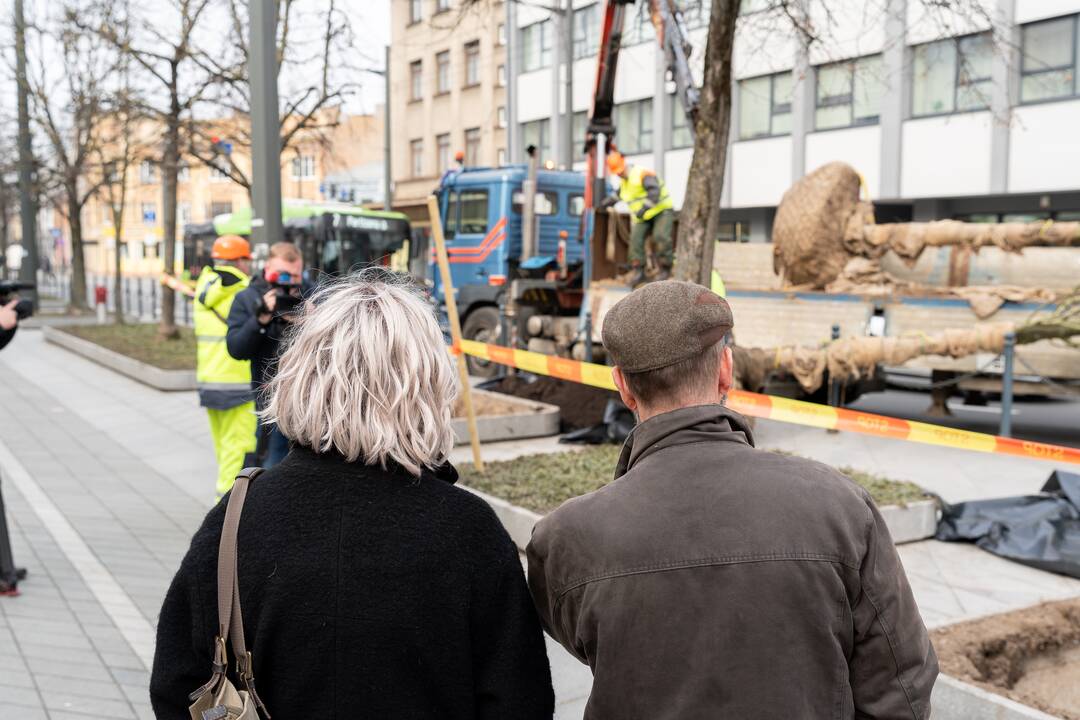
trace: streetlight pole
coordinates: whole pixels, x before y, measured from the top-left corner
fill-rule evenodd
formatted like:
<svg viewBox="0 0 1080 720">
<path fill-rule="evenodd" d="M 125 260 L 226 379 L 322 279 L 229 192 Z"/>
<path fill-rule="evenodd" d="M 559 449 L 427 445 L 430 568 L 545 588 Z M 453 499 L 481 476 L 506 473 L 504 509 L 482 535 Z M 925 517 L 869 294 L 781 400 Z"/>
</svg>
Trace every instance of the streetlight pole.
<svg viewBox="0 0 1080 720">
<path fill-rule="evenodd" d="M 276 44 L 277 0 L 249 0 L 250 32 L 249 46 L 251 54 L 249 62 L 252 96 L 252 187 L 253 215 L 251 223 L 253 240 L 256 247 L 268 248 L 271 243 L 280 241 L 283 236 L 281 198 L 280 140 L 278 100 Z"/>
<path fill-rule="evenodd" d="M 34 162 L 32 152 L 29 122 L 28 97 L 28 86 L 26 66 L 25 22 L 23 4 L 23 0 L 15 0 L 15 39 L 17 60 L 18 108 L 18 164 L 20 211 L 22 234 L 22 253 L 19 277 L 21 282 L 36 283 L 36 275 L 39 264 L 36 230 L 37 205 L 33 187 Z M 36 293 L 32 293 L 31 298 L 36 301 Z"/>
<path fill-rule="evenodd" d="M 384 208 L 387 212 L 392 210 L 391 154 L 391 108 L 390 104 L 391 98 L 390 71 L 391 49 L 389 45 L 385 47 L 385 62 L 383 76 L 385 88 L 384 103 Z"/>
</svg>

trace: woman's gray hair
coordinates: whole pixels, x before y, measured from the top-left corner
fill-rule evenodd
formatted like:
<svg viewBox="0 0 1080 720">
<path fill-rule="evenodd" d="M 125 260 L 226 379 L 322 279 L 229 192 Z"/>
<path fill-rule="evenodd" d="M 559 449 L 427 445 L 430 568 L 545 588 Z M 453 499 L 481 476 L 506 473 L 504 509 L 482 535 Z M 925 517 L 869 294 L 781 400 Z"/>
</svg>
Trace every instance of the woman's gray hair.
<svg viewBox="0 0 1080 720">
<path fill-rule="evenodd" d="M 334 449 L 350 460 L 385 466 L 390 459 L 417 476 L 422 467 L 434 467 L 445 461 L 455 441 L 450 419 L 458 389 L 452 362 L 431 306 L 407 280 L 386 271 L 370 269 L 320 289 L 294 328 L 268 388 L 269 399 L 262 421 L 276 423 L 285 437 L 322 453 Z"/>
</svg>

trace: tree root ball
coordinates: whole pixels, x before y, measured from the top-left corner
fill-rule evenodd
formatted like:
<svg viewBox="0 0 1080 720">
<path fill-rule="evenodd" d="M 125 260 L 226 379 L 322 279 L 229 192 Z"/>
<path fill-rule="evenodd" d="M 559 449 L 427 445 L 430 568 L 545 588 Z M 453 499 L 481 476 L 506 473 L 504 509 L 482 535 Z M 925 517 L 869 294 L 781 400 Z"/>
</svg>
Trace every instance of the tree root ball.
<svg viewBox="0 0 1080 720">
<path fill-rule="evenodd" d="M 832 162 L 821 167 L 797 181 L 783 196 L 775 217 L 772 234 L 774 249 L 774 271 L 783 278 L 785 285 L 810 285 L 816 288 L 823 287 L 837 278 L 850 258 L 844 246 L 844 239 L 850 219 L 860 211 L 860 176 L 854 168 L 844 162 Z"/>
</svg>

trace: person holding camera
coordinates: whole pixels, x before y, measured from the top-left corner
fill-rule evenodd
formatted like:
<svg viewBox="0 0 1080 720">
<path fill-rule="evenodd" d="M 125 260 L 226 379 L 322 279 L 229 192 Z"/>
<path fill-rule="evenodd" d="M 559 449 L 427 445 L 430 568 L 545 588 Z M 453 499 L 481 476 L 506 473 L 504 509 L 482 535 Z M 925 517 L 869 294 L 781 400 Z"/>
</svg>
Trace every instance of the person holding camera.
<svg viewBox="0 0 1080 720">
<path fill-rule="evenodd" d="M 31 300 L 20 298 L 16 293 L 21 290 L 35 291 L 35 285 L 30 283 L 10 282 L 0 281 L 0 349 L 4 348 L 13 338 L 16 332 L 19 321 L 28 317 L 33 313 L 33 304 Z"/>
<path fill-rule="evenodd" d="M 226 340 L 228 352 L 234 359 L 251 361 L 251 382 L 255 395 L 256 407 L 260 412 L 264 406 L 262 391 L 272 377 L 281 342 L 287 330 L 295 320 L 303 300 L 304 290 L 302 283 L 303 259 L 300 250 L 293 243 L 279 242 L 270 246 L 268 259 L 261 275 L 253 277 L 250 285 L 236 296 L 229 313 Z M 255 463 L 269 469 L 279 462 L 288 452 L 288 442 L 274 424 L 259 426 Z"/>
<path fill-rule="evenodd" d="M 15 309 L 20 299 L 16 298 L 12 299 L 6 304 L 0 306 L 0 349 L 4 348 L 13 338 L 17 329 L 19 319 Z"/>
</svg>

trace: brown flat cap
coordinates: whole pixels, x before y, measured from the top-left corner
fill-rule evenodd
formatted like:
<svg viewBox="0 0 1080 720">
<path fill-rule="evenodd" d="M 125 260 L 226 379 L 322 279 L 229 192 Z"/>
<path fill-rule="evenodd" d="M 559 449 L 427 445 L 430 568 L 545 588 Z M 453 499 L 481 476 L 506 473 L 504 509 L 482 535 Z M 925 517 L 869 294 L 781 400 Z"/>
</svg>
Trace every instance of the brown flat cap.
<svg viewBox="0 0 1080 720">
<path fill-rule="evenodd" d="M 733 327 L 733 318 L 728 302 L 701 285 L 683 281 L 667 280 L 648 284 L 631 293 L 614 305 L 604 318 L 602 332 L 603 343 L 612 361 L 625 372 L 645 372 L 669 366 L 700 354 L 723 338 Z"/>
</svg>

